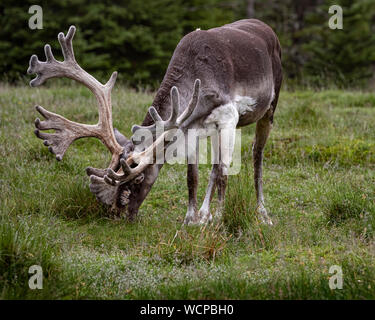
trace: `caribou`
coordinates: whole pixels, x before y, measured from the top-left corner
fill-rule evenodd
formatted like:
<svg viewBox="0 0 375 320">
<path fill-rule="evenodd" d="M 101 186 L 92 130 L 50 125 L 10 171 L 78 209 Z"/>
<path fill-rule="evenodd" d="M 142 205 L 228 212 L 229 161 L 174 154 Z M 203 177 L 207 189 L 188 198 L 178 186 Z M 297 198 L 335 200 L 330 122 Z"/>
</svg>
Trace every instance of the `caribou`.
<svg viewBox="0 0 375 320">
<path fill-rule="evenodd" d="M 111 92 L 118 74 L 114 71 L 107 83 L 103 84 L 80 67 L 75 58 L 72 42 L 76 29 L 72 25 L 66 35 L 59 33 L 58 38 L 64 58 L 62 62 L 55 60 L 49 44 L 44 47 L 46 61 L 39 61 L 37 55 L 32 55 L 29 63 L 28 74 L 36 74 L 36 78 L 29 82 L 32 87 L 38 86 L 51 78 L 65 77 L 73 79 L 89 88 L 96 97 L 99 116 L 98 123 L 94 125 L 74 122 L 39 106 L 35 109 L 45 118 L 42 122 L 38 117 L 35 121 L 35 133 L 60 162 L 71 143 L 77 139 L 85 137 L 99 138 L 113 155 L 109 165 L 105 170 L 89 167 L 85 170 L 90 178 L 90 189 L 99 201 L 111 207 L 114 212 L 124 213 L 129 220 L 133 220 L 158 176 L 163 164 L 154 162 L 157 148 L 167 149 L 165 143 L 179 130 L 185 133 L 192 128 L 200 129 L 202 136 L 213 130 L 219 132 L 215 157 L 219 161 L 213 164 L 204 200 L 199 210 L 197 204 L 198 172 L 198 156 L 187 164 L 188 206 L 184 224 L 205 224 L 212 220 L 210 204 L 217 188 L 219 205 L 217 216 L 219 217 L 224 201 L 228 171 L 232 158 L 236 129 L 256 122 L 255 138 L 252 147 L 255 187 L 257 202 L 257 213 L 262 222 L 272 225 L 272 221 L 267 213 L 263 193 L 262 172 L 263 150 L 271 130 L 282 81 L 281 50 L 279 41 L 273 30 L 267 24 L 255 19 L 246 19 L 207 30 L 198 29 L 184 36 L 177 45 L 159 89 L 141 125 L 132 127 L 133 136 L 129 139 L 112 126 Z M 154 132 L 151 141 L 141 147 L 136 143 L 134 137 L 141 128 Z M 161 123 L 164 128 L 163 134 L 155 135 L 156 123 Z M 53 134 L 43 131 L 54 129 Z"/>
</svg>

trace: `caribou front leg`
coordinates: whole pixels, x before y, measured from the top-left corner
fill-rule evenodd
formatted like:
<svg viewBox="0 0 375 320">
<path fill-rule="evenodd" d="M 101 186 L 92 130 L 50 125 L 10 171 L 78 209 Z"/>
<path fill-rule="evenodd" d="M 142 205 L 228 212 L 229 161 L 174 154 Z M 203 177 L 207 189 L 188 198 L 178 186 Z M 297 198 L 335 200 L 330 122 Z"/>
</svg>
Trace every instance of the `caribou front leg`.
<svg viewBox="0 0 375 320">
<path fill-rule="evenodd" d="M 217 169 L 216 182 L 218 194 L 218 206 L 217 210 L 215 214 L 215 220 L 220 220 L 222 217 L 224 206 L 225 196 L 228 179 L 229 169 L 232 159 L 234 149 L 236 132 L 235 131 L 236 127 L 235 122 L 232 122 L 232 127 L 230 124 L 221 130 L 220 135 L 220 160 Z"/>
<path fill-rule="evenodd" d="M 218 164 L 214 164 L 211 171 L 209 182 L 204 200 L 198 214 L 199 219 L 198 223 L 200 224 L 204 224 L 212 221 L 212 216 L 210 212 L 210 204 L 212 200 L 216 188 L 217 170 Z"/>
<path fill-rule="evenodd" d="M 211 138 L 211 141 L 213 149 L 213 158 L 214 162 L 211 173 L 209 183 L 204 201 L 199 212 L 200 218 L 200 223 L 203 224 L 212 221 L 212 216 L 210 212 L 210 204 L 215 191 L 215 188 L 218 187 L 219 201 L 219 207 L 216 213 L 218 219 L 221 217 L 224 201 L 224 199 L 227 181 L 227 177 L 232 159 L 232 155 L 234 150 L 235 138 L 235 129 L 238 118 L 235 116 L 225 124 L 219 124 L 219 132 Z"/>
<path fill-rule="evenodd" d="M 197 206 L 197 196 L 198 184 L 199 172 L 198 168 L 199 148 L 199 140 L 198 136 L 194 136 L 192 141 L 189 139 L 189 135 L 185 145 L 188 157 L 187 158 L 188 162 L 187 171 L 187 180 L 188 194 L 189 200 L 187 212 L 184 220 L 184 224 L 188 225 L 197 223 L 199 219 L 198 215 Z"/>
<path fill-rule="evenodd" d="M 264 206 L 263 184 L 262 177 L 262 172 L 263 152 L 267 139 L 272 128 L 271 115 L 272 110 L 269 110 L 263 118 L 259 120 L 256 125 L 256 129 L 255 140 L 253 144 L 253 154 L 254 176 L 254 182 L 256 191 L 257 203 L 257 207 L 256 211 L 260 218 L 262 222 L 269 225 L 273 224 Z"/>
<path fill-rule="evenodd" d="M 197 217 L 197 200 L 198 178 L 198 165 L 196 164 L 188 164 L 187 175 L 187 181 L 189 197 L 189 202 L 187 212 L 183 223 L 188 225 L 192 223 L 196 223 Z"/>
<path fill-rule="evenodd" d="M 218 207 L 215 215 L 215 219 L 218 220 L 222 218 L 222 216 L 224 208 L 225 195 L 228 178 L 227 174 L 224 174 L 224 169 L 225 171 L 223 164 L 220 164 L 218 168 L 217 180 L 216 185 L 217 183 L 218 199 Z"/>
</svg>

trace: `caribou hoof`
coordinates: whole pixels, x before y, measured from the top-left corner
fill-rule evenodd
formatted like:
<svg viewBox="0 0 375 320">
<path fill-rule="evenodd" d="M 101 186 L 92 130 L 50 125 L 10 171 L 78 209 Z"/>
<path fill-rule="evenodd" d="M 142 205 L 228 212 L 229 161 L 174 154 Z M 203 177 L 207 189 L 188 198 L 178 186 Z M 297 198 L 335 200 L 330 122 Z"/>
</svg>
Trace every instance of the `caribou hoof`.
<svg viewBox="0 0 375 320">
<path fill-rule="evenodd" d="M 186 216 L 184 220 L 183 225 L 193 225 L 197 223 L 196 220 L 194 216 L 189 216 L 191 215 L 187 216 Z"/>
<path fill-rule="evenodd" d="M 267 211 L 263 206 L 259 206 L 256 211 L 257 214 L 260 219 L 260 221 L 264 224 L 272 226 L 273 224 L 272 220 L 271 219 L 268 215 Z"/>
<path fill-rule="evenodd" d="M 219 222 L 223 220 L 223 208 L 218 208 L 215 213 L 213 217 L 213 222 Z"/>
<path fill-rule="evenodd" d="M 197 220 L 199 220 L 197 214 L 197 212 L 192 208 L 188 208 L 183 224 L 184 225 L 192 225 L 197 224 Z"/>
<path fill-rule="evenodd" d="M 198 223 L 202 225 L 212 222 L 213 217 L 209 211 L 203 210 L 201 209 L 198 213 L 198 217 L 200 217 L 199 221 Z"/>
</svg>

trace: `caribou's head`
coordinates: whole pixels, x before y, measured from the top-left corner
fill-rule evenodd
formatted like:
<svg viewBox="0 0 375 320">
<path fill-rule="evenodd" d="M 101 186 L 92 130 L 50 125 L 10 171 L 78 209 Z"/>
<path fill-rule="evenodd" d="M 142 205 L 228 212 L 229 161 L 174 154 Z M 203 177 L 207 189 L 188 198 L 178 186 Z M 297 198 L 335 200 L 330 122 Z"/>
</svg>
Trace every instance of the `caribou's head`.
<svg viewBox="0 0 375 320">
<path fill-rule="evenodd" d="M 116 170 L 109 168 L 105 170 L 104 176 L 96 174 L 96 169 L 88 168 L 87 172 L 90 176 L 91 181 L 90 188 L 100 201 L 111 206 L 114 211 L 123 211 L 127 208 L 127 216 L 131 221 L 137 213 L 139 207 L 147 195 L 157 177 L 159 170 L 161 166 L 160 161 L 155 161 L 158 155 L 164 159 L 164 152 L 168 143 L 174 135 L 177 129 L 180 128 L 189 117 L 197 105 L 200 87 L 200 79 L 195 80 L 193 94 L 190 103 L 182 114 L 178 116 L 179 108 L 179 95 L 177 87 L 172 87 L 170 92 L 171 110 L 170 116 L 168 120 L 163 120 L 157 111 L 152 105 L 149 109 L 149 113 L 152 118 L 154 123 L 149 126 L 142 126 L 134 125 L 132 129 L 133 135 L 130 140 L 115 130 L 116 140 L 124 146 L 124 151 L 120 158 L 120 167 Z M 148 133 L 153 138 L 150 144 L 143 148 L 143 144 L 135 147 L 133 143 L 134 140 L 140 141 L 143 136 L 141 132 Z M 165 130 L 158 136 L 156 136 L 156 124 Z"/>
<path fill-rule="evenodd" d="M 108 82 L 104 85 L 80 67 L 75 58 L 72 43 L 76 28 L 71 26 L 66 36 L 62 32 L 57 36 L 61 46 L 64 58 L 63 62 L 57 61 L 52 54 L 51 47 L 47 44 L 44 48 L 47 61 L 39 61 L 35 54 L 31 57 L 27 74 L 34 74 L 38 76 L 29 83 L 32 87 L 41 85 L 50 78 L 66 77 L 76 80 L 90 89 L 95 96 L 98 104 L 99 120 L 97 124 L 90 125 L 73 122 L 40 106 L 36 106 L 36 109 L 46 120 L 35 119 L 36 132 L 36 136 L 44 141 L 44 145 L 48 146 L 49 151 L 56 155 L 56 160 L 61 161 L 67 149 L 74 140 L 85 137 L 95 137 L 101 140 L 112 154 L 112 159 L 107 169 L 98 169 L 90 167 L 85 169 L 91 180 L 90 189 L 101 202 L 109 206 L 116 212 L 126 212 L 129 219 L 133 219 L 143 201 L 147 195 L 156 179 L 161 165 L 155 164 L 156 156 L 155 150 L 167 141 L 191 114 L 197 104 L 200 84 L 199 80 L 195 81 L 192 98 L 188 106 L 182 114 L 178 117 L 179 105 L 179 93 L 176 87 L 171 88 L 171 114 L 168 120 L 163 121 L 155 108 L 150 106 L 149 112 L 154 122 L 160 122 L 166 130 L 160 135 L 155 137 L 155 124 L 147 127 L 133 126 L 132 133 L 136 134 L 139 129 L 148 130 L 153 133 L 154 140 L 142 150 L 136 150 L 132 139 L 128 139 L 112 126 L 112 115 L 111 92 L 116 80 L 117 72 L 113 73 Z M 55 133 L 46 133 L 42 131 L 54 129 Z"/>
</svg>

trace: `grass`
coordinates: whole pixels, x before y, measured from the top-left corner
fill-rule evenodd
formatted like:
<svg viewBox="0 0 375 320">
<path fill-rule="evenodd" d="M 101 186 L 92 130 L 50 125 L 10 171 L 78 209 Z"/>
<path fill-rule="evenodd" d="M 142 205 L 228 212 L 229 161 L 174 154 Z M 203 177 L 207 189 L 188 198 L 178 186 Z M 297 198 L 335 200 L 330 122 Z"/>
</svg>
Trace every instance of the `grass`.
<svg viewBox="0 0 375 320">
<path fill-rule="evenodd" d="M 337 90 L 282 92 L 271 135 L 265 150 L 264 175 L 266 205 L 274 222 L 273 228 L 260 224 L 255 215 L 256 204 L 252 176 L 251 142 L 254 134 L 254 125 L 242 129 L 242 170 L 238 176 L 230 176 L 223 221 L 203 227 L 181 227 L 187 206 L 186 169 L 183 165 L 165 166 L 134 223 L 111 219 L 105 207 L 98 203 L 90 192 L 84 169 L 88 166 L 105 167 L 110 157 L 105 148 L 95 139 L 79 139 L 68 150 L 62 162 L 57 162 L 33 133 L 33 122 L 37 115 L 32 105 L 38 104 L 76 121 L 94 124 L 97 116 L 95 101 L 87 89 L 76 86 L 49 86 L 39 89 L 4 85 L 0 86 L 1 145 L 0 150 L 0 298 L 5 299 L 287 299 L 375 299 L 375 293 L 375 94 L 360 92 L 345 92 Z M 128 135 L 132 124 L 141 122 L 153 96 L 151 92 L 137 92 L 119 86 L 113 92 L 114 125 Z M 28 285 L 28 268 L 34 264 L 42 265 L 44 275 L 43 290 L 29 290 Z M 343 268 L 343 290 L 329 289 L 329 267 L 337 264 Z M 200 165 L 199 200 L 203 199 L 210 169 L 209 165 Z"/>
</svg>

